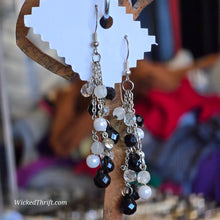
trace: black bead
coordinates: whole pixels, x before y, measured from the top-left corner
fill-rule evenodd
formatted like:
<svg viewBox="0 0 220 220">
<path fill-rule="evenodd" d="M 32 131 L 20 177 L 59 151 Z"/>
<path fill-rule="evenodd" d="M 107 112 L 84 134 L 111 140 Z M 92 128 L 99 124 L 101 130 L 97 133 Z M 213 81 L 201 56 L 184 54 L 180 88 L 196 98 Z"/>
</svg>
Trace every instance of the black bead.
<svg viewBox="0 0 220 220">
<path fill-rule="evenodd" d="M 106 87 L 107 91 L 107 94 L 106 99 L 113 100 L 115 97 L 116 93 L 114 88 L 110 87 Z"/>
<path fill-rule="evenodd" d="M 111 158 L 107 156 L 105 156 L 101 161 L 101 169 L 105 171 L 106 172 L 112 172 L 114 169 L 114 164 Z"/>
<path fill-rule="evenodd" d="M 127 147 L 131 147 L 136 145 L 137 144 L 137 140 L 135 136 L 136 135 L 130 134 L 129 134 L 125 136 L 124 140 Z"/>
<path fill-rule="evenodd" d="M 94 178 L 94 182 L 97 187 L 101 188 L 105 188 L 111 183 L 111 179 L 109 175 L 103 170 L 99 169 L 96 174 Z"/>
<path fill-rule="evenodd" d="M 136 172 L 140 172 L 141 170 L 140 166 L 141 164 L 141 160 L 139 155 L 135 153 L 133 153 L 129 155 L 128 166 L 128 168 L 135 171 Z"/>
<path fill-rule="evenodd" d="M 94 104 L 90 104 L 88 108 L 88 111 L 91 116 L 93 116 L 93 111 L 92 113 L 93 105 Z M 98 106 L 96 106 L 96 117 L 98 114 Z"/>
<path fill-rule="evenodd" d="M 139 127 L 142 127 L 144 123 L 144 120 L 142 116 L 138 114 L 136 114 L 136 122 Z"/>
<path fill-rule="evenodd" d="M 119 141 L 119 134 L 113 127 L 109 126 L 107 126 L 106 132 L 108 133 L 108 137 L 112 139 L 113 140 L 115 144 Z"/>
<path fill-rule="evenodd" d="M 123 196 L 120 207 L 121 212 L 127 215 L 131 215 L 135 213 L 137 208 L 137 205 L 134 199 L 130 196 L 126 194 L 127 195 Z"/>
<path fill-rule="evenodd" d="M 133 190 L 133 192 L 131 196 L 134 200 L 138 200 L 140 198 L 138 193 L 137 190 L 137 185 L 133 185 L 131 186 Z"/>
</svg>

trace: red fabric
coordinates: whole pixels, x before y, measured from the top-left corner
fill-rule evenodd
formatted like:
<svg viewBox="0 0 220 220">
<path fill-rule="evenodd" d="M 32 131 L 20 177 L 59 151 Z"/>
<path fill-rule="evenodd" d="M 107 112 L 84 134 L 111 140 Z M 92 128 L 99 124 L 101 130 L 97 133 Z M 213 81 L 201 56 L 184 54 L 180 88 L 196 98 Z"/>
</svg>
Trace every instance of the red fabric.
<svg viewBox="0 0 220 220">
<path fill-rule="evenodd" d="M 204 96 L 200 95 L 191 87 L 190 83 L 187 79 L 183 79 L 178 89 L 174 91 L 169 93 L 153 90 L 146 95 L 144 99 L 136 103 L 135 107 L 137 113 L 142 115 L 145 121 L 144 123 L 147 129 L 154 135 L 158 137 L 163 139 L 167 139 L 173 133 L 177 126 L 179 120 L 181 116 L 185 113 L 196 109 L 200 109 L 199 117 L 199 121 L 203 122 L 207 120 L 212 116 L 216 114 L 220 114 L 220 99 L 217 95 L 209 96 Z"/>
<path fill-rule="evenodd" d="M 181 195 L 183 194 L 183 190 L 181 186 L 177 184 L 170 182 L 164 182 L 159 188 L 161 192 L 167 193 L 175 195 Z"/>
<path fill-rule="evenodd" d="M 84 174 L 91 175 L 89 176 L 94 177 L 96 173 L 99 168 L 100 167 L 93 169 L 88 167 L 87 163 L 86 165 L 86 160 L 84 160 L 82 161 L 74 167 L 74 170 L 73 168 L 74 173 L 79 175 Z"/>
<path fill-rule="evenodd" d="M 175 53 L 176 52 L 178 52 L 182 47 L 181 29 L 180 24 L 180 15 L 179 4 L 179 0 L 169 0 L 170 9 L 172 25 L 173 27 L 174 44 Z"/>
</svg>

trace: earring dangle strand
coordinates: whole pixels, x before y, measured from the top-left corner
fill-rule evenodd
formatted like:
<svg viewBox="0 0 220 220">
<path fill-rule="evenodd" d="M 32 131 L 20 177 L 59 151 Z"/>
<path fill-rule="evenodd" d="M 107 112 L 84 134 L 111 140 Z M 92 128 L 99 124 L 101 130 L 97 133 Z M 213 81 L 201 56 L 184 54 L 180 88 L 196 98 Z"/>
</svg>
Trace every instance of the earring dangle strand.
<svg viewBox="0 0 220 220">
<path fill-rule="evenodd" d="M 125 70 L 124 74 L 126 79 L 122 83 L 122 89 L 124 92 L 123 103 L 122 107 L 116 108 L 113 112 L 114 117 L 119 120 L 124 120 L 126 127 L 126 133 L 124 137 L 124 141 L 126 146 L 125 164 L 121 166 L 122 171 L 124 172 L 123 177 L 126 185 L 122 188 L 121 192 L 123 196 L 120 208 L 123 213 L 129 215 L 134 214 L 137 208 L 137 205 L 135 201 L 140 198 L 144 199 L 148 199 L 151 195 L 151 188 L 146 185 L 150 180 L 150 172 L 146 171 L 145 156 L 142 150 L 142 145 L 141 141 L 144 137 L 144 133 L 142 129 L 144 121 L 142 116 L 137 114 L 135 115 L 134 103 L 133 101 L 134 97 L 133 95 L 134 83 L 130 80 L 130 76 L 131 72 L 130 70 L 128 61 L 129 57 L 129 43 L 127 35 L 125 35 L 125 39 L 127 44 L 127 55 L 125 63 Z"/>
<path fill-rule="evenodd" d="M 93 35 L 93 40 L 92 47 L 93 45 L 92 64 L 92 76 L 89 82 L 82 86 L 81 92 L 84 97 L 92 96 L 91 104 L 88 109 L 89 112 L 92 117 L 94 129 L 92 131 L 92 137 L 91 154 L 86 158 L 87 165 L 91 168 L 96 168 L 100 166 L 94 178 L 94 182 L 96 186 L 102 188 L 106 188 L 110 184 L 111 180 L 109 173 L 114 170 L 114 166 L 113 159 L 114 155 L 112 151 L 119 138 L 118 132 L 111 127 L 109 122 L 105 118 L 109 113 L 109 108 L 105 104 L 105 99 L 110 99 L 112 100 L 115 96 L 115 89 L 108 87 L 106 88 L 103 84 L 101 66 L 100 62 L 102 57 L 98 51 L 99 44 L 97 35 L 98 21 L 98 7 L 99 6 L 95 5 L 96 15 L 96 24 L 95 31 Z"/>
</svg>

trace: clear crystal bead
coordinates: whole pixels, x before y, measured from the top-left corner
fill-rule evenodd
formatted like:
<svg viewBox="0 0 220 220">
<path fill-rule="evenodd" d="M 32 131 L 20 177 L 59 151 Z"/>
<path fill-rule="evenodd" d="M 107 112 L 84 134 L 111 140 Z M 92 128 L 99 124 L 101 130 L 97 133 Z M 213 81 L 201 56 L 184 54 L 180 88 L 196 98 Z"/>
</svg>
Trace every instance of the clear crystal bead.
<svg viewBox="0 0 220 220">
<path fill-rule="evenodd" d="M 130 170 L 126 170 L 124 173 L 124 180 L 127 182 L 132 182 L 136 181 L 136 172 L 135 171 L 128 169 Z"/>
<path fill-rule="evenodd" d="M 88 82 L 82 86 L 81 91 L 82 96 L 86 97 L 90 97 L 92 95 L 94 88 L 94 84 L 92 82 Z"/>
<path fill-rule="evenodd" d="M 151 179 L 150 174 L 148 171 L 143 171 L 139 172 L 137 177 L 137 181 L 142 184 L 147 184 L 150 180 Z"/>
<path fill-rule="evenodd" d="M 94 154 L 99 155 L 103 153 L 104 151 L 104 145 L 100 142 L 97 141 L 95 142 L 91 145 L 91 152 Z"/>
<path fill-rule="evenodd" d="M 105 138 L 103 142 L 104 145 L 107 150 L 112 150 L 114 147 L 114 141 L 113 140 L 109 138 Z"/>
<path fill-rule="evenodd" d="M 110 111 L 109 107 L 105 106 L 104 105 L 103 112 L 103 116 L 108 116 L 110 112 Z"/>
<path fill-rule="evenodd" d="M 132 112 L 128 112 L 127 114 L 126 112 L 124 119 L 124 123 L 128 126 L 133 126 L 134 125 L 136 121 L 136 117 L 134 113 Z"/>
</svg>

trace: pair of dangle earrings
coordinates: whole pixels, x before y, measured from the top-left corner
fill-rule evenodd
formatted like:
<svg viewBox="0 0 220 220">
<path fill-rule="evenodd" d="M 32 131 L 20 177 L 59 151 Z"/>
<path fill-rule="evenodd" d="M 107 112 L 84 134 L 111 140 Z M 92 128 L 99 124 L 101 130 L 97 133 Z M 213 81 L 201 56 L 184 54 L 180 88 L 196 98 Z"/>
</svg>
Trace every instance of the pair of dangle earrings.
<svg viewBox="0 0 220 220">
<path fill-rule="evenodd" d="M 135 113 L 133 98 L 134 83 L 130 79 L 131 72 L 129 68 L 128 60 L 129 56 L 129 44 L 128 37 L 125 36 L 128 51 L 125 63 L 125 78 L 121 85 L 124 93 L 122 102 L 122 106 L 114 109 L 113 115 L 116 120 L 123 120 L 126 126 L 126 131 L 123 138 L 126 146 L 126 152 L 125 163 L 121 167 L 125 184 L 121 191 L 123 197 L 121 203 L 120 208 L 123 213 L 129 215 L 133 214 L 137 208 L 136 200 L 140 198 L 147 199 L 151 196 L 151 189 L 147 184 L 150 180 L 150 175 L 148 171 L 146 171 L 145 156 L 142 150 L 142 145 L 141 140 L 145 137 L 142 128 L 144 121 L 142 116 Z M 94 35 L 92 61 L 92 76 L 89 82 L 82 86 L 81 92 L 84 97 L 92 96 L 92 100 L 88 110 L 91 116 L 92 116 L 94 128 L 92 132 L 92 138 L 93 142 L 91 146 L 91 150 L 92 154 L 87 157 L 87 165 L 91 168 L 96 168 L 100 166 L 94 178 L 95 185 L 100 188 L 105 188 L 110 184 L 111 180 L 109 173 L 113 171 L 114 167 L 113 159 L 114 155 L 112 150 L 114 146 L 119 140 L 119 134 L 110 124 L 110 122 L 104 118 L 109 114 L 109 109 L 105 104 L 105 99 L 113 100 L 115 96 L 115 89 L 103 86 L 101 66 L 100 64 L 101 56 L 98 52 L 98 47 L 99 45 L 97 36 L 98 18 L 98 9 L 96 5 L 96 26 Z"/>
</svg>

